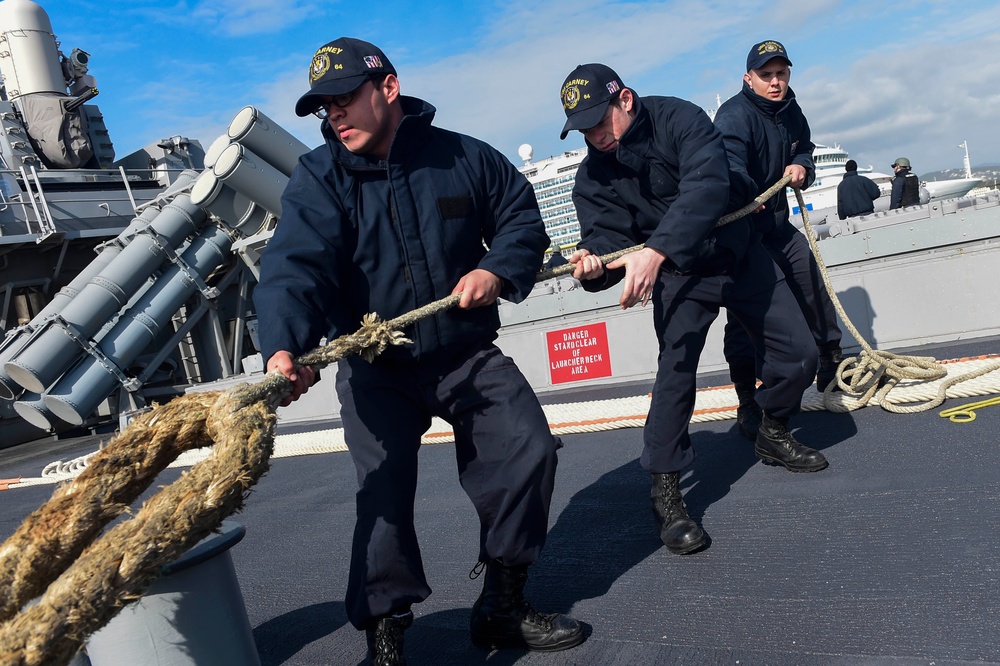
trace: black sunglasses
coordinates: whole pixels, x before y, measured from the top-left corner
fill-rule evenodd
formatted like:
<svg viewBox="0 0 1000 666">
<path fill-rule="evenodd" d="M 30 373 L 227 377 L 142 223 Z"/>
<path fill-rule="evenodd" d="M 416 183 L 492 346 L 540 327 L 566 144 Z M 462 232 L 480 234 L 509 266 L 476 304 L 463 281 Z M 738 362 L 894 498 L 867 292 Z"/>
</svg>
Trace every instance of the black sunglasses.
<svg viewBox="0 0 1000 666">
<path fill-rule="evenodd" d="M 313 115 L 321 119 L 326 120 L 329 116 L 329 110 L 332 105 L 338 108 L 345 108 L 351 104 L 357 91 L 362 87 L 363 83 L 352 91 L 344 94 L 334 96 L 327 102 L 322 103 L 318 108 L 313 111 Z M 387 75 L 382 75 L 367 78 L 377 87 L 384 81 Z"/>
</svg>

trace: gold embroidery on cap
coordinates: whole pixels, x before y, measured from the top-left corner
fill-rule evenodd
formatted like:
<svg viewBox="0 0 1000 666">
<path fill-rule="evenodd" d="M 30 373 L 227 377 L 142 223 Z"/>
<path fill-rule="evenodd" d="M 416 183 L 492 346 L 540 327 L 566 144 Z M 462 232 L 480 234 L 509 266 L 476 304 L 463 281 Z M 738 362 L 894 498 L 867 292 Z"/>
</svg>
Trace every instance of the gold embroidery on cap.
<svg viewBox="0 0 1000 666">
<path fill-rule="evenodd" d="M 566 82 L 560 94 L 564 109 L 570 110 L 576 107 L 581 100 L 581 94 L 578 86 L 585 86 L 589 84 L 589 80 L 579 79 L 575 79 L 570 81 Z"/>
<path fill-rule="evenodd" d="M 330 67 L 331 62 L 329 57 L 326 53 L 318 52 L 314 57 L 310 69 L 310 82 L 312 83 L 320 79 L 326 74 Z"/>
<path fill-rule="evenodd" d="M 758 48 L 758 55 L 762 55 L 766 53 L 778 53 L 783 52 L 782 47 L 777 43 L 773 41 L 768 41 L 761 44 Z"/>
</svg>

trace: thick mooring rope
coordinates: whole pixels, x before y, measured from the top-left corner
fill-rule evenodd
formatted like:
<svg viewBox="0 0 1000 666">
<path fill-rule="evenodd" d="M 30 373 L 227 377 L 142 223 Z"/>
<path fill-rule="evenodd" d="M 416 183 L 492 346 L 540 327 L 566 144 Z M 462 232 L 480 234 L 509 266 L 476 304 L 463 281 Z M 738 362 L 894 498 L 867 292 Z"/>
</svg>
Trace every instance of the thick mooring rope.
<svg viewBox="0 0 1000 666">
<path fill-rule="evenodd" d="M 76 479 L 58 488 L 48 502 L 31 514 L 0 547 L 0 633 L 0 666 L 47 666 L 67 663 L 90 634 L 103 626 L 127 604 L 138 599 L 160 575 L 162 569 L 216 529 L 223 519 L 240 509 L 249 490 L 267 470 L 273 446 L 277 404 L 292 390 L 289 380 L 274 371 L 257 384 L 243 384 L 225 392 L 185 394 L 142 415 L 91 458 L 85 471 Z M 321 369 L 353 354 L 371 360 L 389 346 L 407 343 L 401 330 L 419 320 L 455 306 L 461 294 L 454 294 L 387 322 L 367 314 L 359 330 L 301 356 L 296 362 Z M 120 523 L 95 542 L 98 532 L 123 512 L 181 452 L 214 444 L 213 453 L 152 498 L 129 520 Z M 744 208 L 721 219 L 720 225 L 746 216 L 788 184 L 787 176 Z M 538 274 L 538 281 L 572 273 L 572 264 Z M 600 257 L 605 264 L 629 252 L 641 249 L 641 245 Z M 38 604 L 23 607 L 41 594 Z"/>
</svg>

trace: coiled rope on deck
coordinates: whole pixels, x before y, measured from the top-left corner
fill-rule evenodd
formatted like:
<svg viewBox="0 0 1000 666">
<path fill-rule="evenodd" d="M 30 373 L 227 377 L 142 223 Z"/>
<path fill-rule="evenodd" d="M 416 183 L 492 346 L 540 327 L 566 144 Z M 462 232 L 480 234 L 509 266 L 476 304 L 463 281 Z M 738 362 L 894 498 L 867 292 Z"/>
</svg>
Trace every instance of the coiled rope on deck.
<svg viewBox="0 0 1000 666">
<path fill-rule="evenodd" d="M 815 233 L 808 219 L 808 213 L 801 190 L 794 189 L 802 216 L 805 234 L 820 271 L 826 289 L 841 320 L 861 347 L 859 354 L 842 360 L 837 369 L 836 380 L 826 387 L 818 387 L 823 393 L 825 407 L 832 412 L 849 412 L 863 407 L 873 400 L 885 410 L 896 413 L 916 413 L 938 407 L 947 397 L 948 389 L 957 384 L 974 379 L 999 369 L 1000 362 L 989 364 L 965 374 L 952 377 L 938 384 L 936 390 L 922 394 L 923 402 L 903 405 L 891 399 L 890 392 L 903 380 L 934 381 L 946 376 L 947 371 L 934 357 L 901 355 L 875 349 L 862 336 L 846 313 L 831 283 L 826 266 L 818 246 Z M 834 393 L 836 387 L 848 394 Z"/>
</svg>

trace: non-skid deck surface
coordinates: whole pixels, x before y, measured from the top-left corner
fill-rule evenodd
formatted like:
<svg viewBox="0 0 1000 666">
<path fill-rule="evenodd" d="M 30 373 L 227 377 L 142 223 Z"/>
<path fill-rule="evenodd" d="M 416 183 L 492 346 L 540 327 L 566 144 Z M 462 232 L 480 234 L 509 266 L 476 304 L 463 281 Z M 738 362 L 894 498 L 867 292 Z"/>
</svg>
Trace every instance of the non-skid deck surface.
<svg viewBox="0 0 1000 666">
<path fill-rule="evenodd" d="M 816 474 L 795 474 L 759 463 L 730 420 L 691 426 L 697 461 L 681 483 L 691 512 L 713 539 L 708 550 L 682 558 L 668 554 L 659 541 L 649 510 L 649 477 L 640 467 L 641 429 L 564 436 L 547 544 L 541 560 L 531 569 L 527 595 L 539 610 L 569 612 L 593 627 L 587 642 L 573 650 L 547 655 L 504 650 L 491 655 L 470 646 L 468 615 L 482 583 L 467 576 L 476 562 L 478 525 L 474 510 L 458 484 L 451 444 L 432 445 L 422 450 L 416 521 L 432 596 L 415 608 L 416 622 L 406 635 L 409 666 L 449 664 L 666 664 L 815 665 L 1000 664 L 1000 441 L 1000 407 L 984 409 L 971 424 L 954 424 L 932 412 L 900 416 L 872 407 L 849 414 L 807 413 L 793 421 L 800 439 L 824 451 L 831 467 Z M 359 664 L 365 657 L 364 637 L 347 623 L 343 602 L 354 517 L 355 473 L 347 453 L 277 459 L 235 519 L 247 526 L 246 538 L 231 551 L 263 665 Z M 53 489 L 45 486 L 0 493 L 0 537 L 6 537 Z M 0 468 L 0 476 L 39 473 L 39 463 L 21 458 Z M 164 484 L 180 472 L 164 474 Z"/>
</svg>

